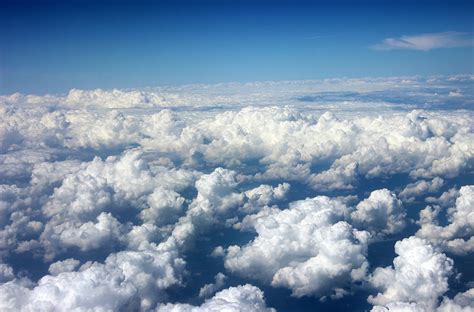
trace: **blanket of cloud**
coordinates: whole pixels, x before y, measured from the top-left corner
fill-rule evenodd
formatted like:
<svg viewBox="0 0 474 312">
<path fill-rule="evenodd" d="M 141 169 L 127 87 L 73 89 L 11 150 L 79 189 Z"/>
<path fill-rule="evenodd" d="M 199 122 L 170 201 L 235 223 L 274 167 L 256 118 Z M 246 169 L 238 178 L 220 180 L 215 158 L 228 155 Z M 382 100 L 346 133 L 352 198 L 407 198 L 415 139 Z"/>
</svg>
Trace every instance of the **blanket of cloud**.
<svg viewBox="0 0 474 312">
<path fill-rule="evenodd" d="M 338 79 L 187 86 L 136 90 L 72 90 L 66 95 L 5 95 L 0 97 L 0 311 L 314 311 L 363 310 L 382 311 L 474 311 L 474 105 L 474 76 Z"/>
</svg>

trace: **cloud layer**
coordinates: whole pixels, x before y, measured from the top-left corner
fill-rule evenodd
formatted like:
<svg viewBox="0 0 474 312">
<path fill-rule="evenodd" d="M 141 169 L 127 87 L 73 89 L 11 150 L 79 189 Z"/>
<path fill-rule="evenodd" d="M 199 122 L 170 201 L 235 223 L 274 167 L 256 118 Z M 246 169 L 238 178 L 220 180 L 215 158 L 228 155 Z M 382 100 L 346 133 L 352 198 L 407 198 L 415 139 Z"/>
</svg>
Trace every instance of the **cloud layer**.
<svg viewBox="0 0 474 312">
<path fill-rule="evenodd" d="M 369 301 L 360 309 L 425 311 L 470 308 L 471 292 L 462 260 L 473 255 L 473 193 L 474 146 L 472 76 L 407 77 L 211 85 L 139 90 L 71 90 L 67 95 L 18 95 L 0 96 L 0 310 L 156 311 L 270 311 L 280 303 L 274 298 L 284 292 L 294 300 L 308 300 L 313 306 L 361 295 Z M 386 251 L 395 249 L 396 258 L 377 257 Z"/>
</svg>

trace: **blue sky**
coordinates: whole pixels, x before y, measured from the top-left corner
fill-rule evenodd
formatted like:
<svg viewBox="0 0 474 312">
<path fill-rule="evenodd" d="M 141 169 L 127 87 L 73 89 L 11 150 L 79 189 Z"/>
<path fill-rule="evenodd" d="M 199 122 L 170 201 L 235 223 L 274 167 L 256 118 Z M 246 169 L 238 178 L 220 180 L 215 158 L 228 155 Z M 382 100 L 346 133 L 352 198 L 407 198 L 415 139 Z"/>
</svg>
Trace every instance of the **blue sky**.
<svg viewBox="0 0 474 312">
<path fill-rule="evenodd" d="M 466 1 L 402 1 L 354 2 L 301 2 L 246 1 L 184 2 L 66 1 L 62 2 L 40 1 L 2 1 L 0 9 L 0 94 L 18 92 L 39 94 L 65 92 L 72 88 L 130 88 L 150 86 L 241 81 L 306 79 L 347 76 L 351 77 L 409 75 L 426 75 L 474 73 L 472 40 L 474 3 Z M 418 46 L 426 34 L 435 34 L 434 45 Z M 415 41 L 414 46 L 405 46 L 411 40 Z"/>
</svg>

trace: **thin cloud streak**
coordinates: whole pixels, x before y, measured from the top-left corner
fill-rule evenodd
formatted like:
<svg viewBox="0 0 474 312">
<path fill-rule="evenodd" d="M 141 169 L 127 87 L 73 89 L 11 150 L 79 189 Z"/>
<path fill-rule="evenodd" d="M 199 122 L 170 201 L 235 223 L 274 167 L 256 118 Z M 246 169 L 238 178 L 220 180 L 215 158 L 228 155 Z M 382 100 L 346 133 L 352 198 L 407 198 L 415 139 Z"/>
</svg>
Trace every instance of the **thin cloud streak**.
<svg viewBox="0 0 474 312">
<path fill-rule="evenodd" d="M 449 31 L 451 32 L 429 33 L 414 35 L 407 35 L 396 38 L 387 38 L 372 46 L 373 49 L 378 50 L 387 50 L 404 49 L 425 51 L 429 51 L 434 49 L 445 48 L 466 47 L 474 45 L 474 38 L 472 33 L 462 32 L 457 32 Z"/>
</svg>

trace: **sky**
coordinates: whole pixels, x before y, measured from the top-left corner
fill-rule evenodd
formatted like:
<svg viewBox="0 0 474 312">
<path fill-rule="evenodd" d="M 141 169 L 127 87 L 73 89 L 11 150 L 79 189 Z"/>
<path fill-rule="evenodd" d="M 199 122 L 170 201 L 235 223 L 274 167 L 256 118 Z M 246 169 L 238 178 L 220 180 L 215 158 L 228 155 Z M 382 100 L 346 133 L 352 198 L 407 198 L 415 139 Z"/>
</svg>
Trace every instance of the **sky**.
<svg viewBox="0 0 474 312">
<path fill-rule="evenodd" d="M 312 311 L 431 312 L 474 311 L 474 37 L 473 20 L 474 4 L 464 1 L 373 1 L 369 2 L 237 1 L 21 1 L 0 1 L 0 311 L 87 311 L 300 312 Z"/>
<path fill-rule="evenodd" d="M 10 94 L 15 92 L 41 94 L 67 92 L 73 88 L 85 89 L 102 88 L 134 88 L 202 83 L 316 79 L 332 77 L 361 77 L 468 74 L 474 71 L 472 36 L 474 29 L 472 14 L 474 7 L 473 1 L 352 1 L 348 2 L 258 1 L 26 1 L 3 1 L 0 5 L 0 94 Z"/>
</svg>

